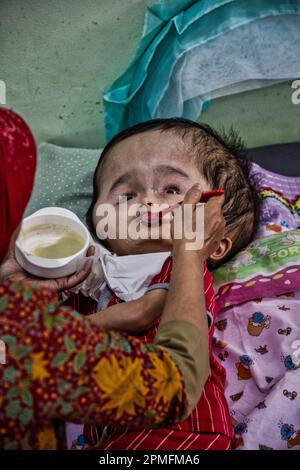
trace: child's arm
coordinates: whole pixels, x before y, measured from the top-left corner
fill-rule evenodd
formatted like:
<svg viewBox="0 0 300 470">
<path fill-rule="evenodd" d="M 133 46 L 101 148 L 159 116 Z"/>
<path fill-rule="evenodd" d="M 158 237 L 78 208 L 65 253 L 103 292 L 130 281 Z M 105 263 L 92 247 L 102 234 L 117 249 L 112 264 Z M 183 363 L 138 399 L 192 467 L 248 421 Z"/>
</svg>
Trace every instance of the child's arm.
<svg viewBox="0 0 300 470">
<path fill-rule="evenodd" d="M 135 300 L 117 304 L 95 313 L 86 317 L 88 319 L 94 324 L 102 328 L 107 330 L 111 329 L 120 330 L 131 333 L 137 333 L 149 329 L 152 324 L 162 313 L 167 294 L 167 290 L 158 288 L 149 291 L 140 298 Z"/>
</svg>

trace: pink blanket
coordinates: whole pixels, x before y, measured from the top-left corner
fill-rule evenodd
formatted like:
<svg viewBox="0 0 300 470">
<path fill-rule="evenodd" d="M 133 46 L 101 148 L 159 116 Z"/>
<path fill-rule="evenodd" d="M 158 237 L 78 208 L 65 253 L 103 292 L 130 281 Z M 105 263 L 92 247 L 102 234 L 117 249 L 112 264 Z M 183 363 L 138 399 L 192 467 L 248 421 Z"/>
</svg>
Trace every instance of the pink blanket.
<svg viewBox="0 0 300 470">
<path fill-rule="evenodd" d="M 300 450 L 300 296 L 300 292 L 294 292 L 289 294 L 273 297 L 264 298 L 257 301 L 250 301 L 221 310 L 216 323 L 214 349 L 214 353 L 221 361 L 227 372 L 226 394 L 235 431 L 235 447 L 239 449 L 283 449 Z"/>
</svg>

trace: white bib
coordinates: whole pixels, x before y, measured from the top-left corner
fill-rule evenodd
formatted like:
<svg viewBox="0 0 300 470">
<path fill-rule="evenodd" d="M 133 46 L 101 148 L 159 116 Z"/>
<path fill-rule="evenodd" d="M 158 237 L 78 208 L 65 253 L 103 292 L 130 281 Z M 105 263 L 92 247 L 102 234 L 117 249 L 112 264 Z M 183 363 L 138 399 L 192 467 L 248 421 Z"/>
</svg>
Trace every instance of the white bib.
<svg viewBox="0 0 300 470">
<path fill-rule="evenodd" d="M 94 243 L 95 251 L 93 258 L 92 270 L 87 279 L 71 290 L 76 293 L 80 292 L 84 295 L 98 301 L 106 284 L 119 298 L 125 301 L 133 300 L 143 296 L 147 289 L 152 278 L 161 271 L 163 265 L 166 259 L 170 256 L 171 252 L 161 252 L 122 256 L 118 256 L 112 253 L 102 245 Z"/>
</svg>

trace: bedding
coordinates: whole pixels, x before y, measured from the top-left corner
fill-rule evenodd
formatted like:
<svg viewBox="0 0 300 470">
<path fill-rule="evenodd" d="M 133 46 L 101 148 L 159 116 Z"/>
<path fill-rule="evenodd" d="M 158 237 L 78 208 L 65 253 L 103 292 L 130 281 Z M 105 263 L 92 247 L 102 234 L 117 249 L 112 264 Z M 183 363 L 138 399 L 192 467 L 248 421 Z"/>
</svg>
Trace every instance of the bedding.
<svg viewBox="0 0 300 470">
<path fill-rule="evenodd" d="M 300 177 L 280 175 L 253 163 L 251 172 L 262 201 L 262 207 L 259 225 L 255 240 L 230 261 L 217 270 L 215 277 L 218 303 L 221 309 L 216 324 L 214 344 L 214 352 L 226 369 L 227 377 L 225 390 L 235 434 L 235 448 L 240 450 L 253 449 L 266 450 L 270 449 L 295 450 L 300 449 L 300 285 L 300 230 L 295 230 L 300 228 Z M 282 147 L 287 151 L 293 145 L 294 155 L 294 172 L 300 147 L 290 144 Z M 289 160 L 284 159 L 282 150 L 276 164 L 288 167 Z M 270 156 L 274 166 L 274 149 L 264 149 L 264 156 Z"/>
<path fill-rule="evenodd" d="M 291 230 L 281 233 L 265 237 L 255 240 L 231 259 L 213 272 L 216 292 L 216 301 L 221 308 L 239 304 L 246 301 L 260 297 L 272 296 L 275 291 L 278 295 L 290 291 L 300 291 L 300 230 Z"/>
<path fill-rule="evenodd" d="M 284 176 L 262 168 L 257 163 L 252 163 L 251 174 L 252 178 L 255 182 L 257 188 L 262 201 L 262 205 L 258 230 L 256 234 L 256 239 L 267 235 L 300 228 L 300 176 Z M 300 172 L 299 157 L 298 159 L 298 168 Z M 299 149 L 298 158 L 300 153 L 300 147 Z"/>
<path fill-rule="evenodd" d="M 38 148 L 38 164 L 33 193 L 25 214 L 27 216 L 44 207 L 59 206 L 70 210 L 77 214 L 81 221 L 85 223 L 85 216 L 91 200 L 92 194 L 92 184 L 94 171 L 102 151 L 102 149 L 67 148 L 47 143 L 41 143 Z"/>
<path fill-rule="evenodd" d="M 254 450 L 281 449 L 300 450 L 300 291 L 295 291 L 277 296 L 275 288 L 273 296 L 248 301 L 222 310 L 215 325 L 214 352 L 225 368 L 227 376 L 225 390 L 235 435 L 235 448 L 242 450 Z"/>
<path fill-rule="evenodd" d="M 221 310 L 216 321 L 213 348 L 215 354 L 226 370 L 225 394 L 228 401 L 235 437 L 234 448 L 245 450 L 289 449 L 293 450 L 300 449 L 300 284 L 300 230 L 290 230 L 256 240 L 230 260 L 214 272 L 216 300 Z"/>
<path fill-rule="evenodd" d="M 259 165 L 263 166 L 265 173 L 269 172 L 276 173 L 279 178 L 282 176 L 299 177 L 300 175 L 300 142 L 290 142 L 292 143 L 275 144 L 258 147 L 247 150 L 247 158 Z M 300 181 L 298 177 L 298 182 Z"/>
<path fill-rule="evenodd" d="M 251 172 L 263 202 L 258 232 L 254 241 L 214 273 L 216 292 L 216 299 L 221 309 L 215 327 L 214 352 L 225 368 L 227 376 L 225 390 L 235 435 L 235 448 L 241 450 L 300 450 L 300 265 L 300 178 L 282 176 L 253 164 Z"/>
</svg>

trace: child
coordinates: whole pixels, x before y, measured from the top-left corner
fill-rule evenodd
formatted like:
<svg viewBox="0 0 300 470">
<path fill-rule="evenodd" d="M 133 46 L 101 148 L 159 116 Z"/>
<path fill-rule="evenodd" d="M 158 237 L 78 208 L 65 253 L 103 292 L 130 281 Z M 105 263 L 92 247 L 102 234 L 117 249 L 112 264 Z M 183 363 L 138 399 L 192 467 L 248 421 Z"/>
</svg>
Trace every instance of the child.
<svg viewBox="0 0 300 470">
<path fill-rule="evenodd" d="M 101 219 L 97 214 L 98 205 L 109 203 L 115 207 L 117 214 L 120 209 L 119 198 L 126 198 L 128 205 L 135 203 L 146 205 L 150 210 L 152 205 L 165 203 L 170 206 L 182 201 L 185 194 L 193 184 L 199 183 L 203 191 L 224 188 L 225 194 L 223 213 L 226 223 L 225 236 L 206 263 L 211 270 L 229 258 L 250 242 L 256 228 L 258 204 L 255 191 L 250 183 L 247 163 L 242 158 L 241 142 L 232 135 L 224 139 L 210 128 L 184 119 L 161 119 L 139 124 L 118 134 L 104 149 L 94 175 L 94 195 L 87 217 L 91 233 L 97 238 L 96 228 Z M 119 238 L 117 226 L 117 237 L 104 240 L 104 256 L 114 252 L 118 261 L 103 285 L 98 304 L 79 295 L 75 299 L 74 306 L 85 314 L 92 314 L 89 319 L 103 327 L 118 329 L 142 334 L 145 342 L 151 342 L 157 327 L 157 320 L 164 304 L 172 267 L 172 238 L 139 238 L 135 240 Z M 205 264 L 204 271 L 204 282 L 209 331 L 209 344 L 211 372 L 198 405 L 184 422 L 167 429 L 143 431 L 131 431 L 115 429 L 105 433 L 93 426 L 85 426 L 84 435 L 79 438 L 84 446 L 91 445 L 98 449 L 178 450 L 231 449 L 232 429 L 224 392 L 225 371 L 211 353 L 213 322 L 217 313 L 214 299 L 212 278 Z M 131 268 L 138 259 L 142 260 L 143 272 L 137 268 L 137 280 L 130 285 L 139 286 L 131 299 L 129 290 L 120 285 L 120 277 L 126 278 L 126 261 Z M 125 275 L 121 276 L 120 265 Z M 128 278 L 133 275 L 128 271 Z"/>
</svg>

